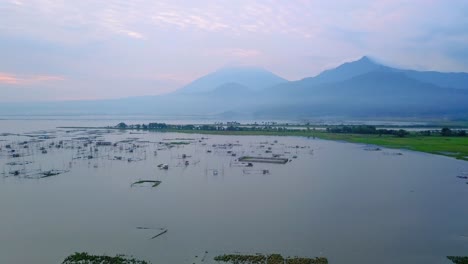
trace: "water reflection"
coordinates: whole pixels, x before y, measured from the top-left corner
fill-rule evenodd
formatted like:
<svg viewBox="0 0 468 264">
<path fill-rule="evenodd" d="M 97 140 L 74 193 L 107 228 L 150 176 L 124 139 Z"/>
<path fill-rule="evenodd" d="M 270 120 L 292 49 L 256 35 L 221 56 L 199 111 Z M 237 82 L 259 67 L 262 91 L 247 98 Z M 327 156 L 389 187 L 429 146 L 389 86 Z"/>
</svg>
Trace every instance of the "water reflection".
<svg viewBox="0 0 468 264">
<path fill-rule="evenodd" d="M 203 263 L 213 263 L 214 256 L 226 253 L 276 253 L 314 257 L 325 256 L 333 263 L 444 263 L 446 255 L 466 255 L 468 228 L 468 206 L 468 186 L 463 176 L 468 170 L 467 162 L 421 153 L 314 139 L 287 137 L 241 136 L 213 136 L 189 134 L 133 132 L 128 131 L 55 129 L 38 125 L 31 129 L 22 128 L 0 136 L 0 163 L 2 170 L 0 189 L 0 263 L 59 263 L 68 255 L 76 251 L 115 255 L 121 253 L 160 263 L 198 263 L 203 255 Z M 242 157 L 286 159 L 286 163 L 270 163 L 242 160 Z M 143 186 L 136 187 L 135 182 L 146 182 Z"/>
</svg>

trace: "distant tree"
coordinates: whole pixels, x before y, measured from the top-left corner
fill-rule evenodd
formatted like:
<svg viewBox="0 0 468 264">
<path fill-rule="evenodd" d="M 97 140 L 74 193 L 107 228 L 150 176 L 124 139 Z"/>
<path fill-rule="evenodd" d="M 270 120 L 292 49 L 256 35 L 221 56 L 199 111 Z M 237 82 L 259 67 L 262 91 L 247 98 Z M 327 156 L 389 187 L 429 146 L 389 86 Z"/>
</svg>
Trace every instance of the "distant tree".
<svg viewBox="0 0 468 264">
<path fill-rule="evenodd" d="M 399 137 L 404 137 L 409 134 L 406 130 L 400 129 L 396 132 L 396 136 Z"/>
<path fill-rule="evenodd" d="M 168 128 L 167 124 L 163 123 L 149 123 L 148 126 L 149 129 L 164 129 Z"/>
<path fill-rule="evenodd" d="M 118 124 L 117 127 L 117 128 L 124 129 L 128 127 L 128 125 L 122 122 Z"/>
<path fill-rule="evenodd" d="M 467 135 L 466 131 L 464 130 L 458 130 L 457 135 L 458 136 L 462 136 L 463 137 Z"/>
<path fill-rule="evenodd" d="M 424 136 L 430 136 L 431 135 L 431 131 L 429 130 L 423 130 L 425 131 L 421 131 L 418 133 Z"/>
<path fill-rule="evenodd" d="M 441 135 L 444 136 L 451 136 L 452 134 L 452 133 L 451 129 L 450 129 L 446 127 L 445 127 L 441 129 Z"/>
</svg>

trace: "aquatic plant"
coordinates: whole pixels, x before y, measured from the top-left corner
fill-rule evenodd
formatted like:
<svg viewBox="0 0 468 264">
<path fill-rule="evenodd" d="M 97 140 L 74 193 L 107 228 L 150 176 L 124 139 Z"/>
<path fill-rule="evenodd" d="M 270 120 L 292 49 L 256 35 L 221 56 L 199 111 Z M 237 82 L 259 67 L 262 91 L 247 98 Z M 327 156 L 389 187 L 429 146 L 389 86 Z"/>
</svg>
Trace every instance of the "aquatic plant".
<svg viewBox="0 0 468 264">
<path fill-rule="evenodd" d="M 227 262 L 235 264 L 245 263 L 252 264 L 261 264 L 265 263 L 266 257 L 263 255 L 249 255 L 231 254 L 227 254 L 225 255 L 221 255 L 214 258 L 215 261 Z"/>
<path fill-rule="evenodd" d="M 62 264 L 150 264 L 150 262 L 133 258 L 128 257 L 124 255 L 117 255 L 113 257 L 109 256 L 101 255 L 91 255 L 85 252 L 77 252 L 65 258 Z"/>
<path fill-rule="evenodd" d="M 272 254 L 268 256 L 267 261 L 268 264 L 284 264 L 284 259 L 282 255 L 278 254 Z"/>
<path fill-rule="evenodd" d="M 313 258 L 309 258 L 293 257 L 295 258 L 290 258 L 286 259 L 286 264 L 328 264 L 328 260 L 327 259 L 322 257 Z"/>
<path fill-rule="evenodd" d="M 468 257 L 464 256 L 447 256 L 447 258 L 453 262 L 453 263 L 458 264 L 468 264 Z"/>
<path fill-rule="evenodd" d="M 220 262 L 225 262 L 235 264 L 328 264 L 328 260 L 322 257 L 314 258 L 306 258 L 302 257 L 286 258 L 279 254 L 261 255 L 262 254 L 253 255 L 231 254 L 227 254 L 223 255 L 217 256 L 213 260 Z"/>
<path fill-rule="evenodd" d="M 165 144 L 167 145 L 189 145 L 190 143 L 191 142 L 176 141 L 174 142 L 169 142 Z"/>
</svg>

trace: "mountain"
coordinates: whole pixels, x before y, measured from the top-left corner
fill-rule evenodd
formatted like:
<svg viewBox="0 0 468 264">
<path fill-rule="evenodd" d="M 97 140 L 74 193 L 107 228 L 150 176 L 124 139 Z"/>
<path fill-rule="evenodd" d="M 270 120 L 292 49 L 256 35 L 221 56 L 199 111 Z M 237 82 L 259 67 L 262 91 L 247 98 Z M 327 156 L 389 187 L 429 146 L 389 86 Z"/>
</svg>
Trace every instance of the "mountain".
<svg viewBox="0 0 468 264">
<path fill-rule="evenodd" d="M 243 85 L 235 82 L 228 82 L 230 83 L 225 83 L 219 86 L 213 90 L 202 94 L 208 97 L 219 98 L 223 98 L 232 97 L 236 98 L 248 96 L 253 95 L 251 94 L 256 93 L 246 86 Z"/>
<path fill-rule="evenodd" d="M 229 83 L 237 83 L 246 87 L 254 91 L 258 91 L 278 84 L 287 82 L 287 80 L 261 68 L 247 67 L 234 67 L 230 68 L 223 68 L 193 81 L 175 92 L 177 94 L 191 94 L 211 91 L 224 84 Z"/>
<path fill-rule="evenodd" d="M 341 65 L 333 69 L 327 70 L 314 77 L 305 78 L 302 81 L 314 84 L 332 82 L 337 82 L 352 78 L 353 77 L 373 71 L 381 71 L 389 69 L 386 66 L 380 65 L 374 62 L 366 56 L 361 57 L 363 58 L 353 62 L 348 62 Z"/>
<path fill-rule="evenodd" d="M 417 80 L 437 85 L 441 87 L 461 89 L 468 90 L 468 73 L 461 73 L 463 72 L 455 73 L 446 73 L 431 71 L 422 71 L 406 70 L 402 70 L 406 75 Z"/>
<path fill-rule="evenodd" d="M 324 72 L 318 76 L 281 84 L 267 90 L 260 95 L 267 101 L 262 108 L 256 108 L 257 115 L 268 117 L 273 116 L 312 116 L 329 115 L 354 116 L 381 115 L 393 116 L 452 115 L 468 117 L 468 90 L 441 87 L 433 83 L 416 79 L 410 75 L 411 71 L 395 69 L 375 63 L 366 57 L 357 61 L 343 64 L 336 68 Z"/>
<path fill-rule="evenodd" d="M 274 119 L 292 119 L 329 116 L 354 117 L 423 117 L 427 116 L 457 118 L 468 120 L 468 89 L 466 89 L 468 74 L 459 73 L 424 72 L 392 68 L 378 63 L 365 56 L 356 61 L 345 63 L 333 69 L 327 70 L 316 76 L 296 81 L 288 81 L 265 70 L 256 68 L 227 68 L 219 70 L 196 80 L 177 91 L 166 95 L 128 98 L 113 100 L 11 104 L 0 104 L 0 114 L 40 114 L 44 115 L 65 114 L 109 114 L 114 115 L 135 114 L 175 116 L 218 116 L 218 118 L 252 117 Z"/>
<path fill-rule="evenodd" d="M 448 72 L 448 73 L 432 71 L 419 71 L 394 68 L 377 63 L 367 56 L 363 56 L 362 58 L 356 61 L 345 63 L 333 69 L 327 70 L 314 77 L 311 77 L 301 80 L 311 85 L 330 82 L 338 82 L 367 73 L 377 71 L 390 71 L 402 73 L 411 78 L 420 81 L 433 84 L 445 88 L 452 88 L 468 90 L 468 73 L 454 73 Z"/>
</svg>

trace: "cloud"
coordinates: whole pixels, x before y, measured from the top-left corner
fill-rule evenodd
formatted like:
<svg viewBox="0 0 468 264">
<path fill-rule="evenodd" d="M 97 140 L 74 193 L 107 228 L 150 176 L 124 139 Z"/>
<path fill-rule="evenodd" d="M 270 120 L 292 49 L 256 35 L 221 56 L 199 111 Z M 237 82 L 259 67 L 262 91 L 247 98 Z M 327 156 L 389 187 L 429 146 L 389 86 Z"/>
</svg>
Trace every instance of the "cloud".
<svg viewBox="0 0 468 264">
<path fill-rule="evenodd" d="M 127 35 L 128 36 L 132 38 L 139 39 L 143 39 L 145 38 L 141 33 L 133 31 L 127 30 L 121 30 L 120 32 Z"/>
<path fill-rule="evenodd" d="M 25 85 L 38 84 L 44 82 L 62 81 L 66 79 L 65 78 L 60 76 L 46 75 L 20 75 L 2 72 L 0 72 L 0 84 L 15 85 Z"/>
<path fill-rule="evenodd" d="M 21 6 L 25 4 L 21 1 L 17 0 L 11 0 L 10 2 L 15 5 Z"/>
<path fill-rule="evenodd" d="M 222 56 L 226 57 L 243 58 L 247 58 L 259 56 L 262 53 L 258 50 L 252 49 L 232 48 L 229 48 L 227 49 L 222 49 L 210 51 L 206 53 L 207 55 L 212 56 Z"/>
<path fill-rule="evenodd" d="M 400 67 L 449 71 L 468 71 L 466 47 L 468 43 L 468 1 L 464 0 L 394 0 L 342 0 L 338 1 L 318 0 L 202 0 L 196 1 L 174 0 L 108 0 L 104 1 L 0 0 L 0 84 L 20 85 L 25 84 L 47 86 L 52 91 L 43 97 L 62 98 L 72 96 L 79 98 L 155 94 L 178 86 L 165 81 L 187 82 L 230 63 L 263 67 L 290 79 L 299 79 L 317 74 L 323 70 L 364 55 L 369 55 Z M 51 72 L 58 76 L 14 74 Z M 0 93 L 0 98 L 6 94 L 4 89 Z M 67 86 L 66 91 L 58 87 Z M 159 75 L 162 82 L 156 81 Z"/>
<path fill-rule="evenodd" d="M 4 73 L 0 73 L 0 83 L 9 84 L 18 84 L 19 81 L 18 80 L 14 75 L 12 75 Z"/>
</svg>

